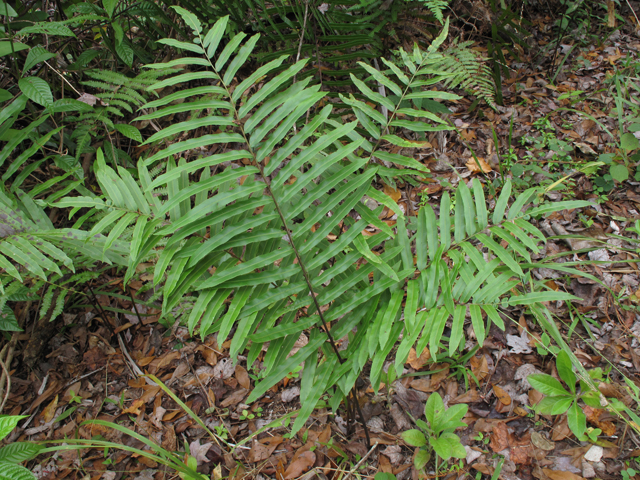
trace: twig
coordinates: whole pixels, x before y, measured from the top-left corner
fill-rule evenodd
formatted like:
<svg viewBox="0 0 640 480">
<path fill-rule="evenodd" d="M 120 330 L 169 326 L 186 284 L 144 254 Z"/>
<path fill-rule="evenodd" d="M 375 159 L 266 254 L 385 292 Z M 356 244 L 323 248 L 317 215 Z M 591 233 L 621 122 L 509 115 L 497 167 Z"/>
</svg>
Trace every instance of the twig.
<svg viewBox="0 0 640 480">
<path fill-rule="evenodd" d="M 379 443 L 377 441 L 370 449 L 353 468 L 353 469 L 349 471 L 345 477 L 344 476 L 342 480 L 346 480 L 355 473 L 362 464 L 366 461 L 376 448 L 377 447 Z"/>
<path fill-rule="evenodd" d="M 0 404 L 0 413 L 1 413 L 8 399 L 11 387 L 11 382 L 9 372 L 4 362 L 0 358 L 0 366 L 3 372 L 3 378 L 6 374 L 6 387 L 2 401 Z M 12 358 L 12 348 L 7 356 Z"/>
<path fill-rule="evenodd" d="M 66 83 L 71 87 L 78 96 L 82 96 L 82 94 L 64 77 L 58 70 L 53 67 L 46 61 L 43 62 L 50 68 Z"/>
</svg>

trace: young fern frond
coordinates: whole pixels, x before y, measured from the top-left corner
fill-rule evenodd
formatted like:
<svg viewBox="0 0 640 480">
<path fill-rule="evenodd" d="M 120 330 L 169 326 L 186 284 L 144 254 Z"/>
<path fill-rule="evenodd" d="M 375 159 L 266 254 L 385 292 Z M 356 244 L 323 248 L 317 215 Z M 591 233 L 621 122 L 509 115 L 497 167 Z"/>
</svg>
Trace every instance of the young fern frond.
<svg viewBox="0 0 640 480">
<path fill-rule="evenodd" d="M 444 24 L 443 12 L 448 8 L 449 4 L 449 0 L 422 0 L 423 5 L 428 8 L 438 21 Z"/>
<path fill-rule="evenodd" d="M 486 101 L 487 104 L 495 108 L 495 86 L 491 69 L 487 63 L 487 59 L 477 52 L 471 49 L 473 41 L 468 41 L 460 43 L 454 42 L 454 44 L 444 51 L 442 61 L 436 67 L 452 74 L 444 82 L 445 86 L 452 88 L 459 87 L 472 90 L 479 97 Z"/>
</svg>

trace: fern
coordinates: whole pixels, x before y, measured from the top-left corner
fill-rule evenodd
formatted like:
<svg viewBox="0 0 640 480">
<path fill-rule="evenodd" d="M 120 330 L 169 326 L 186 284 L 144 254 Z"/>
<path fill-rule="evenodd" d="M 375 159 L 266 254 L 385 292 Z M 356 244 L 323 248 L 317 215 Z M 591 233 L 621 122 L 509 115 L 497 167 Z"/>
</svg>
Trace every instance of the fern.
<svg viewBox="0 0 640 480">
<path fill-rule="evenodd" d="M 457 43 L 457 38 L 452 45 L 444 51 L 443 59 L 437 67 L 452 74 L 444 83 L 447 87 L 452 88 L 459 87 L 471 90 L 480 98 L 484 100 L 491 106 L 495 108 L 495 86 L 492 73 L 485 57 L 470 48 L 473 42 L 469 41 Z"/>
<path fill-rule="evenodd" d="M 129 242 L 129 258 L 124 282 L 131 280 L 139 263 L 154 259 L 153 283 L 161 293 L 164 316 L 181 315 L 191 334 L 217 334 L 219 344 L 229 338 L 232 359 L 248 347 L 248 365 L 252 365 L 268 341 L 260 382 L 247 400 L 252 403 L 304 361 L 302 409 L 292 428 L 296 432 L 307 419 L 323 392 L 332 393 L 330 404 L 336 409 L 371 359 L 371 383 L 378 386 L 383 364 L 402 332 L 396 367 L 400 369 L 411 347 L 429 347 L 434 357 L 454 354 L 461 348 L 467 307 L 476 336 L 482 340 L 490 321 L 503 328 L 499 310 L 503 306 L 573 298 L 564 294 L 523 290 L 530 280 L 531 256 L 544 238 L 524 217 L 588 205 L 584 202 L 566 202 L 530 207 L 536 192 L 533 188 L 518 196 L 507 212 L 512 187 L 507 182 L 491 213 L 487 210 L 482 185 L 476 179 L 470 189 L 462 182 L 455 191 L 453 217 L 449 215 L 452 199 L 443 194 L 438 217 L 430 206 L 420 210 L 417 218 L 407 217 L 392 199 L 375 188 L 375 178 L 392 179 L 399 170 L 406 176 L 425 176 L 426 168 L 408 156 L 388 153 L 382 147 L 388 143 L 401 147 L 414 146 L 411 134 L 451 128 L 437 115 L 444 109 L 436 100 L 458 99 L 454 94 L 423 89 L 449 77 L 437 67 L 444 57 L 436 51 L 446 38 L 448 24 L 427 51 L 401 52 L 402 66 L 384 61 L 389 70 L 384 73 L 362 62 L 371 79 L 351 78 L 364 98 L 387 111 L 386 115 L 354 97 L 341 97 L 358 121 L 339 123 L 330 119 L 332 105 L 316 106 L 326 96 L 306 78 L 293 83 L 307 60 L 286 65 L 284 55 L 256 69 L 237 85 L 233 78 L 248 60 L 259 38 L 238 34 L 221 46 L 228 19 L 222 18 L 206 32 L 197 16 L 174 6 L 196 37 L 193 43 L 165 39 L 166 44 L 186 52 L 181 64 L 207 66 L 206 70 L 178 73 L 148 87 L 150 91 L 174 85 L 181 87 L 174 93 L 143 106 L 147 110 L 158 109 L 136 120 L 154 120 L 188 108 L 196 113 L 187 121 L 166 127 L 145 141 L 158 145 L 153 154 L 138 161 L 137 181 L 126 168 L 108 166 L 100 149 L 93 168 L 104 197 L 68 197 L 56 202 L 56 207 L 88 208 L 101 213 L 88 218 L 92 227 L 85 238 L 97 240 L 104 256 L 119 242 Z M 190 152 L 225 144 L 238 146 L 187 162 Z M 377 218 L 384 205 L 398 214 L 395 229 Z M 333 340 L 349 336 L 349 346 L 340 356 L 330 350 Z M 303 331 L 309 331 L 309 343 L 292 356 L 286 358 Z M 386 98 L 365 83 L 372 80 L 391 92 Z M 361 202 L 366 195 L 382 205 L 372 212 Z M 452 332 L 444 343 L 444 326 L 452 317 Z M 370 237 L 361 233 L 371 224 L 380 232 Z M 191 132 L 188 139 L 174 139 L 181 132 Z M 156 64 L 153 69 L 169 68 L 169 64 Z M 172 101 L 185 100 L 177 108 Z M 308 123 L 300 123 L 310 111 Z"/>
<path fill-rule="evenodd" d="M 435 17 L 439 22 L 444 23 L 443 12 L 449 5 L 449 0 L 422 0 L 423 5 L 428 8 Z"/>
</svg>

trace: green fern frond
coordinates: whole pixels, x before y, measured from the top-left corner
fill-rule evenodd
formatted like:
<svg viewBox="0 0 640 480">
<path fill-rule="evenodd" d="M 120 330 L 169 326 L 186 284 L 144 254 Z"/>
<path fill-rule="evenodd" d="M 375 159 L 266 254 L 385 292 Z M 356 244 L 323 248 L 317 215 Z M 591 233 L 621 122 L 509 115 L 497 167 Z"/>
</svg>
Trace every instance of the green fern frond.
<svg viewBox="0 0 640 480">
<path fill-rule="evenodd" d="M 472 90 L 476 95 L 484 100 L 492 107 L 495 105 L 495 87 L 491 70 L 487 63 L 487 59 L 477 52 L 471 49 L 472 41 L 466 41 L 458 44 L 454 42 L 452 46 L 445 50 L 442 61 L 437 67 L 452 74 L 445 82 L 446 86 L 452 88 L 459 86 L 463 88 Z"/>
</svg>

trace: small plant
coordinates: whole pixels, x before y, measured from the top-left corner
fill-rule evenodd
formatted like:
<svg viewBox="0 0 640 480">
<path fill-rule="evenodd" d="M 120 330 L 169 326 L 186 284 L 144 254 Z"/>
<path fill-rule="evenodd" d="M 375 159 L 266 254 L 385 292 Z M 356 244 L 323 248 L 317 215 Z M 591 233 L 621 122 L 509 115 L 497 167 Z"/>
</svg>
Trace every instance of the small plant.
<svg viewBox="0 0 640 480">
<path fill-rule="evenodd" d="M 546 395 L 535 407 L 537 413 L 555 415 L 559 415 L 567 412 L 568 425 L 577 438 L 582 441 L 587 441 L 586 416 L 578 405 L 578 400 L 581 399 L 586 403 L 596 408 L 601 408 L 598 395 L 590 391 L 589 387 L 581 381 L 582 391 L 588 393 L 576 394 L 576 385 L 577 379 L 569 355 L 563 350 L 558 353 L 556 360 L 556 367 L 559 375 L 569 388 L 568 392 L 557 379 L 548 374 L 531 374 L 527 379 L 533 388 Z"/>
<path fill-rule="evenodd" d="M 0 478 L 3 480 L 28 480 L 36 478 L 29 470 L 19 464 L 33 458 L 40 452 L 41 448 L 39 445 L 27 442 L 15 442 L 0 448 Z M 0 441 L 8 436 L 14 429 L 19 421 L 28 416 L 0 416 Z"/>
<path fill-rule="evenodd" d="M 436 392 L 429 397 L 425 407 L 425 416 L 428 423 L 417 419 L 416 423 L 420 429 L 414 429 L 403 432 L 402 437 L 406 443 L 419 449 L 414 458 L 414 463 L 417 469 L 423 469 L 430 460 L 432 450 L 436 455 L 436 472 L 438 468 L 437 457 L 445 461 L 451 458 L 465 458 L 466 452 L 459 438 L 454 432 L 456 428 L 468 426 L 462 420 L 468 411 L 468 406 L 463 404 L 452 406 L 446 410 L 440 395 Z"/>
</svg>

